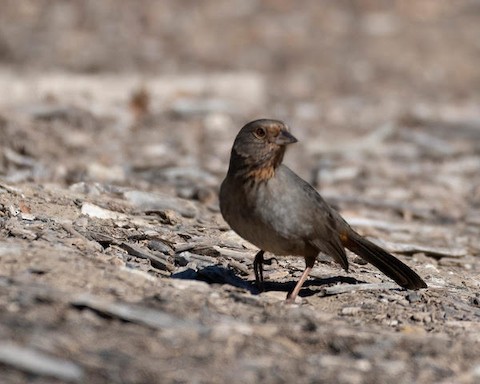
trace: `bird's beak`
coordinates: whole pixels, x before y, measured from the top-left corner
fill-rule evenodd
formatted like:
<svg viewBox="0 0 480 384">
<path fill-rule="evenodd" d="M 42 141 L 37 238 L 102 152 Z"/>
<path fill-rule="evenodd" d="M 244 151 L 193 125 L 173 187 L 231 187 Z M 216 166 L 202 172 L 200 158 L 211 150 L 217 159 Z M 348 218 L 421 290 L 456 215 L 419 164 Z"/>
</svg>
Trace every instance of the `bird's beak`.
<svg viewBox="0 0 480 384">
<path fill-rule="evenodd" d="M 286 145 L 290 144 L 295 143 L 298 141 L 291 133 L 285 130 L 281 130 L 279 134 L 275 139 L 275 144 L 280 145 Z"/>
</svg>

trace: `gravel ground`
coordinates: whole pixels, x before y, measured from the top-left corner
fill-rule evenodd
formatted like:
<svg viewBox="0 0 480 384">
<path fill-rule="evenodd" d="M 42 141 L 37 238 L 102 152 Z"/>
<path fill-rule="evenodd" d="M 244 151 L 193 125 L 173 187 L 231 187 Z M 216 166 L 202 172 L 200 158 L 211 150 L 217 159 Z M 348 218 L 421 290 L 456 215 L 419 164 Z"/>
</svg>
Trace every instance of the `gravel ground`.
<svg viewBox="0 0 480 384">
<path fill-rule="evenodd" d="M 476 1 L 304 1 L 183 1 L 21 1 L 3 1 L 0 17 L 0 178 L 0 370 L 2 383 L 227 383 L 475 383 L 480 381 L 480 303 L 478 275 L 480 268 L 480 68 L 480 3 Z M 351 271 L 347 274 L 329 258 L 321 255 L 296 304 L 283 303 L 305 266 L 301 259 L 282 257 L 266 268 L 266 293 L 255 288 L 252 261 L 257 249 L 234 234 L 220 216 L 217 195 L 234 137 L 243 124 L 258 117 L 285 119 L 298 139 L 284 161 L 316 187 L 356 229 L 410 264 L 427 282 L 430 288 L 416 292 L 403 290 L 350 253 Z"/>
</svg>

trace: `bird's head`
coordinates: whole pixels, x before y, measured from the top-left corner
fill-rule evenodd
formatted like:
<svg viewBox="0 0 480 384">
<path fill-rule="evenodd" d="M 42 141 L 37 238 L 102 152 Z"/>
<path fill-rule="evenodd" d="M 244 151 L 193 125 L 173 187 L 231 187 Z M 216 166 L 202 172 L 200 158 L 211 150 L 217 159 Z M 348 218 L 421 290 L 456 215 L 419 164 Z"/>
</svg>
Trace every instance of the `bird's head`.
<svg viewBox="0 0 480 384">
<path fill-rule="evenodd" d="M 297 142 L 297 140 L 289 131 L 288 125 L 278 120 L 260 119 L 251 122 L 245 125 L 237 135 L 233 145 L 230 163 L 230 170 L 249 177 L 251 176 L 262 179 L 267 179 L 273 176 L 276 168 L 281 164 L 287 145 Z"/>
</svg>

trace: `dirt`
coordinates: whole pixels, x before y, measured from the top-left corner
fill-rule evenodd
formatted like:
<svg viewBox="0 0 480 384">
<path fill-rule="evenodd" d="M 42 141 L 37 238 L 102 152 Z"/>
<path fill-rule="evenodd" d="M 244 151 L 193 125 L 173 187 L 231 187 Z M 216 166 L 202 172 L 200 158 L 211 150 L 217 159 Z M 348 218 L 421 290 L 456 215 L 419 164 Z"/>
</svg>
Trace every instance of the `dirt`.
<svg viewBox="0 0 480 384">
<path fill-rule="evenodd" d="M 477 1 L 353 1 L 297 1 L 113 2 L 29 1 L 3 3 L 0 15 L 0 220 L 0 372 L 2 383 L 86 382 L 91 383 L 282 383 L 479 383 L 480 377 L 480 300 L 478 276 L 480 268 L 480 102 L 480 7 Z M 295 305 L 283 301 L 305 267 L 302 259 L 279 257 L 266 267 L 266 292 L 260 293 L 255 286 L 252 263 L 256 248 L 233 233 L 219 214 L 217 192 L 226 171 L 231 144 L 241 125 L 260 116 L 286 120 L 299 141 L 287 154 L 285 162 L 315 186 L 357 230 L 395 254 L 423 277 L 430 287 L 416 292 L 403 290 L 351 253 L 349 274 L 322 254 Z"/>
</svg>

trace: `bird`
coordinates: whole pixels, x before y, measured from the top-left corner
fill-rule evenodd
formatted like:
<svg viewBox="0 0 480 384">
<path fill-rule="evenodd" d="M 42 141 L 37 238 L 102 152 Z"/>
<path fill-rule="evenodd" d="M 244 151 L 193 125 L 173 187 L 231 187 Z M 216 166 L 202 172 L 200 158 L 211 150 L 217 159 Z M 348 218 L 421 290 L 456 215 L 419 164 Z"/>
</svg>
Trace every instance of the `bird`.
<svg viewBox="0 0 480 384">
<path fill-rule="evenodd" d="M 258 119 L 250 122 L 243 126 L 235 138 L 231 152 L 228 170 L 219 191 L 219 203 L 222 216 L 232 229 L 241 237 L 259 248 L 253 263 L 256 284 L 262 291 L 264 282 L 263 273 L 263 264 L 268 262 L 264 257 L 266 251 L 278 256 L 294 256 L 303 257 L 305 261 L 305 268 L 294 288 L 287 295 L 286 302 L 294 302 L 313 267 L 318 255 L 322 253 L 332 257 L 347 273 L 349 265 L 345 249 L 348 249 L 377 268 L 403 288 L 415 290 L 428 287 L 425 281 L 408 266 L 379 246 L 357 233 L 342 217 L 339 212 L 328 205 L 315 188 L 284 164 L 283 160 L 287 146 L 299 141 L 291 134 L 288 125 L 279 120 L 269 119 Z"/>
</svg>

